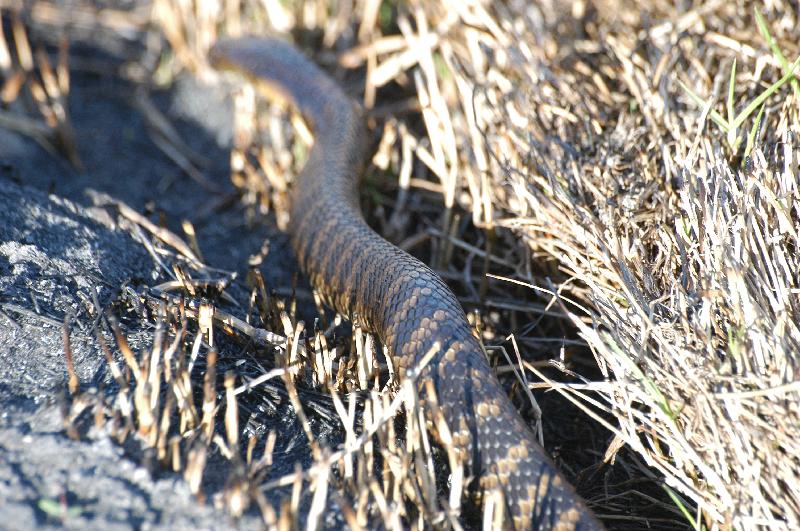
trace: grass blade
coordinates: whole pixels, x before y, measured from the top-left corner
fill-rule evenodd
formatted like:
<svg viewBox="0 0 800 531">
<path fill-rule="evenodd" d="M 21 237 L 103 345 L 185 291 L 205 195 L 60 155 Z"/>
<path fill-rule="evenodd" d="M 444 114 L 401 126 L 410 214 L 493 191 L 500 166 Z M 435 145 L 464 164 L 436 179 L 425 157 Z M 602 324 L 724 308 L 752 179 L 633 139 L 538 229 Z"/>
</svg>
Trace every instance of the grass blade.
<svg viewBox="0 0 800 531">
<path fill-rule="evenodd" d="M 734 122 L 735 117 L 734 104 L 734 93 L 736 73 L 736 58 L 734 58 L 731 68 L 726 106 L 728 121 L 732 125 Z M 735 147 L 737 132 L 737 128 L 735 125 L 727 130 L 727 140 L 729 145 L 733 148 Z"/>
<path fill-rule="evenodd" d="M 697 105 L 702 108 L 710 107 L 711 103 L 711 99 L 707 101 L 703 99 L 687 86 L 683 82 L 679 81 L 679 83 L 684 90 L 695 103 Z M 710 110 L 709 114 L 710 118 L 726 132 L 730 129 L 730 125 L 724 117 L 714 110 Z"/>
<path fill-rule="evenodd" d="M 761 105 L 765 100 L 790 79 L 794 76 L 794 71 L 800 64 L 800 56 L 792 63 L 788 72 L 778 81 L 768 88 L 748 105 L 737 117 L 731 126 L 735 128 L 741 125 L 753 111 Z"/>
<path fill-rule="evenodd" d="M 747 139 L 744 155 L 744 160 L 747 160 L 751 152 L 754 145 L 756 135 L 760 126 L 764 111 L 765 107 L 765 104 L 762 104 L 758 114 L 748 134 Z"/>
<path fill-rule="evenodd" d="M 790 68 L 788 61 L 783 54 L 769 30 L 761 12 L 756 8 L 754 11 L 756 21 L 759 31 L 775 57 L 781 65 L 784 71 L 788 71 Z M 796 96 L 800 97 L 800 84 L 795 78 L 791 83 L 793 89 Z"/>
</svg>

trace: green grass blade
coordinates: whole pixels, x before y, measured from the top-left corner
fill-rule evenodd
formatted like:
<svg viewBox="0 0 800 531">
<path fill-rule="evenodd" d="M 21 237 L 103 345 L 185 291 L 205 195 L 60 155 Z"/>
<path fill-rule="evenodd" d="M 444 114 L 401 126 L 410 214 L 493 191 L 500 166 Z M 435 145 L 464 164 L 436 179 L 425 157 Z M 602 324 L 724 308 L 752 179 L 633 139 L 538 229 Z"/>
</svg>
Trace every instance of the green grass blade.
<svg viewBox="0 0 800 531">
<path fill-rule="evenodd" d="M 734 95 L 736 71 L 736 58 L 734 58 L 731 68 L 726 106 L 728 122 L 729 124 L 733 124 L 735 119 L 734 102 Z M 727 132 L 727 143 L 735 150 L 736 144 L 737 128 L 734 124 Z"/>
<path fill-rule="evenodd" d="M 682 88 L 695 103 L 697 105 L 702 108 L 710 107 L 712 101 L 705 101 L 691 89 L 681 81 L 678 81 Z M 730 126 L 725 118 L 717 112 L 712 109 L 709 113 L 710 118 L 726 132 L 730 129 Z"/>
<path fill-rule="evenodd" d="M 759 31 L 775 57 L 781 65 L 785 73 L 790 67 L 788 61 L 783 54 L 774 38 L 771 34 L 761 12 L 757 8 L 754 10 L 756 21 Z M 793 79 L 791 84 L 796 96 L 800 97 L 800 83 L 798 83 L 797 79 Z"/>
<path fill-rule="evenodd" d="M 734 102 L 734 90 L 735 86 L 736 66 L 736 58 L 734 58 L 731 69 L 731 72 L 729 82 L 727 102 L 726 109 L 727 107 L 727 116 L 729 123 L 733 121 L 735 117 L 733 104 Z"/>
<path fill-rule="evenodd" d="M 701 531 L 705 530 L 705 526 L 698 522 L 689 511 L 684 502 L 668 485 L 662 485 L 663 488 L 684 516 L 692 528 L 696 531 Z"/>
<path fill-rule="evenodd" d="M 672 421 L 676 421 L 679 415 L 672 407 L 669 401 L 659 388 L 653 379 L 646 375 L 633 359 L 626 353 L 612 340 L 607 337 L 607 343 L 618 355 L 620 361 L 625 363 L 626 367 L 637 380 L 641 383 L 643 387 L 665 415 Z"/>
<path fill-rule="evenodd" d="M 764 101 L 790 79 L 794 76 L 794 71 L 800 64 L 800 57 L 798 57 L 792 64 L 786 74 L 778 81 L 769 87 L 756 98 L 739 114 L 731 125 L 735 128 L 739 127 L 755 109 L 759 107 Z"/>
<path fill-rule="evenodd" d="M 743 162 L 748 158 L 753 148 L 756 134 L 761 123 L 765 107 L 765 104 L 762 104 L 758 114 L 748 134 L 747 139 L 744 155 Z"/>
</svg>

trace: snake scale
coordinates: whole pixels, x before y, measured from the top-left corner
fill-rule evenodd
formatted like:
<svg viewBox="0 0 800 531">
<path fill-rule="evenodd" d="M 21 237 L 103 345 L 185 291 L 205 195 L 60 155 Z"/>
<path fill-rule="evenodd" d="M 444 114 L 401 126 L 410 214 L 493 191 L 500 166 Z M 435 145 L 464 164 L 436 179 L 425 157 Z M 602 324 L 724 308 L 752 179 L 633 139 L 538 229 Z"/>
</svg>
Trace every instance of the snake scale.
<svg viewBox="0 0 800 531">
<path fill-rule="evenodd" d="M 425 396 L 424 381 L 431 380 L 443 415 L 452 435 L 452 445 L 465 463 L 467 474 L 478 479 L 478 495 L 499 487 L 516 529 L 603 529 L 548 458 L 494 376 L 481 345 L 455 296 L 438 275 L 417 259 L 386 241 L 369 227 L 360 212 L 357 178 L 365 163 L 367 135 L 359 106 L 326 74 L 291 45 L 277 39 L 250 37 L 216 42 L 209 55 L 216 68 L 238 71 L 254 81 L 263 82 L 289 96 L 315 132 L 315 143 L 291 193 L 290 241 L 302 268 L 325 303 L 362 324 L 377 335 L 390 354 L 401 378 L 419 367 L 421 359 L 438 344 L 430 361 L 418 375 L 420 394 Z"/>
</svg>

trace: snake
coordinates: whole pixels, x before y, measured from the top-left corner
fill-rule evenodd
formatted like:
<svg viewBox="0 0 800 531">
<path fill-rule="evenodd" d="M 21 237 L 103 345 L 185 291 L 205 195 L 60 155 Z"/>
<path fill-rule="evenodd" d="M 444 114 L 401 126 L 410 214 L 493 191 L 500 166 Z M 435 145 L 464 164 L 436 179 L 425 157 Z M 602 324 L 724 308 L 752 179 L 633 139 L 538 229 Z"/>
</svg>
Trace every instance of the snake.
<svg viewBox="0 0 800 531">
<path fill-rule="evenodd" d="M 546 454 L 493 373 L 483 347 L 454 293 L 429 266 L 384 239 L 367 224 L 360 208 L 358 182 L 366 163 L 368 136 L 362 108 L 334 80 L 293 45 L 277 37 L 220 38 L 209 51 L 210 64 L 220 70 L 233 71 L 280 94 L 293 103 L 313 130 L 314 142 L 290 192 L 289 240 L 300 266 L 325 304 L 377 335 L 400 379 L 413 377 L 421 400 L 435 400 L 448 429 L 447 447 L 453 449 L 466 470 L 474 500 L 486 504 L 489 492 L 502 492 L 503 509 L 515 529 L 600 529 L 604 528 Z M 429 415 L 426 423 L 434 438 L 444 445 L 443 432 Z"/>
</svg>

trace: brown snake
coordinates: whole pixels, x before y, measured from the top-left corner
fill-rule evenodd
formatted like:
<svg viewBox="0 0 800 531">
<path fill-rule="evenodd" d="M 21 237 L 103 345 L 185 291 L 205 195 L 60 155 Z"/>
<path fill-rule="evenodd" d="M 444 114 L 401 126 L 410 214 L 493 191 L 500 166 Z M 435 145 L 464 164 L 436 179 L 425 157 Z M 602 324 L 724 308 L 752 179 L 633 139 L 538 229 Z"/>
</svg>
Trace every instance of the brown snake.
<svg viewBox="0 0 800 531">
<path fill-rule="evenodd" d="M 331 78 L 289 44 L 274 39 L 246 38 L 219 41 L 209 53 L 214 66 L 234 70 L 285 91 L 311 125 L 316 136 L 308 160 L 292 189 L 290 233 L 291 242 L 301 266 L 328 305 L 358 321 L 377 335 L 389 352 L 401 378 L 418 369 L 422 358 L 438 343 L 439 347 L 417 378 L 420 395 L 425 396 L 424 381 L 431 380 L 445 420 L 453 436 L 453 446 L 467 466 L 467 473 L 479 479 L 479 493 L 500 488 L 516 529 L 603 529 L 551 462 L 497 380 L 459 302 L 439 276 L 423 263 L 386 241 L 367 225 L 360 212 L 357 180 L 366 160 L 366 134 L 360 109 Z"/>
</svg>

